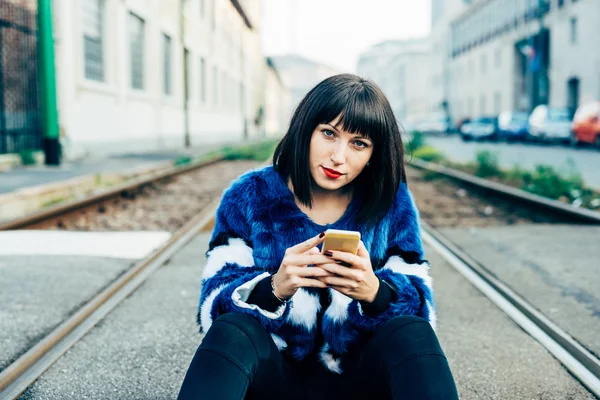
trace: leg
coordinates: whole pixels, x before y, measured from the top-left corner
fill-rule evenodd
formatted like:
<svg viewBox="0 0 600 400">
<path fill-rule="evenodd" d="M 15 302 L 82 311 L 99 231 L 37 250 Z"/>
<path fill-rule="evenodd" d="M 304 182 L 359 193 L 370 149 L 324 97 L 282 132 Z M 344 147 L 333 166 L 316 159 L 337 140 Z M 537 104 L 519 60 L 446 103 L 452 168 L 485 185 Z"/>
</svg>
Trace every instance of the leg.
<svg viewBox="0 0 600 400">
<path fill-rule="evenodd" d="M 429 323 L 424 319 L 413 316 L 400 316 L 386 322 L 376 331 L 363 350 L 363 355 L 357 368 L 351 375 L 366 378 L 360 380 L 364 386 L 356 390 L 379 390 L 384 386 L 387 398 L 400 399 L 459 399 L 453 377 L 446 358 L 440 346 L 437 338 Z M 376 387 L 369 388 L 371 384 Z"/>
<path fill-rule="evenodd" d="M 294 381 L 294 374 L 285 363 L 269 334 L 256 319 L 248 315 L 237 313 L 229 313 L 217 318 L 205 336 L 192 361 L 182 385 L 178 399 L 241 399 L 254 397 L 254 393 L 262 393 L 262 398 L 281 393 L 285 389 L 290 390 Z"/>
</svg>

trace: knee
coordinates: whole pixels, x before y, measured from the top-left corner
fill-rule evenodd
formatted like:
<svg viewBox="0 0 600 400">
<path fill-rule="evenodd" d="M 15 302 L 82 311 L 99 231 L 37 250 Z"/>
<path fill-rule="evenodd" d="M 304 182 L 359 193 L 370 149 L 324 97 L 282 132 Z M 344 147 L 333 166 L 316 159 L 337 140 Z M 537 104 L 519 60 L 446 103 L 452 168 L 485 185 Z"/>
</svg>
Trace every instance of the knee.
<svg viewBox="0 0 600 400">
<path fill-rule="evenodd" d="M 265 329 L 257 319 L 249 315 L 240 313 L 228 313 L 218 317 L 213 323 L 203 339 L 200 349 L 208 349 L 222 353 L 241 355 L 248 357 L 254 357 L 263 358 L 267 357 L 270 351 L 270 336 Z"/>
<path fill-rule="evenodd" d="M 428 353 L 443 353 L 436 335 L 430 323 L 426 320 L 420 317 L 414 316 L 397 316 L 381 325 L 375 333 L 379 347 L 385 353 L 403 353 L 407 354 Z"/>
</svg>

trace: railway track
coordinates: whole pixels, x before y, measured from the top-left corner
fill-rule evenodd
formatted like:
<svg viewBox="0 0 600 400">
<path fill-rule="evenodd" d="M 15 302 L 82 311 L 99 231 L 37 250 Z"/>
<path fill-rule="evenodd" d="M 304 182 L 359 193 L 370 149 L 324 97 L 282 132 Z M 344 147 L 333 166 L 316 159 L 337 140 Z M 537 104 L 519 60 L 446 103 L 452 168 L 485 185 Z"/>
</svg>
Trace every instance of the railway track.
<svg viewBox="0 0 600 400">
<path fill-rule="evenodd" d="M 153 176 L 143 177 L 106 190 L 101 191 L 91 196 L 85 198 L 62 203 L 52 207 L 47 208 L 33 214 L 6 222 L 0 223 L 0 231 L 6 230 L 29 229 L 44 229 L 61 224 L 61 221 L 71 218 L 79 213 L 92 212 L 96 212 L 101 205 L 114 199 L 125 198 L 149 185 L 156 183 L 215 164 L 223 160 L 223 156 L 218 156 L 205 161 L 183 166 L 174 166 Z"/>
<path fill-rule="evenodd" d="M 125 299 L 197 234 L 210 228 L 219 201 L 215 200 L 199 214 L 176 232 L 167 243 L 146 259 L 136 265 L 96 296 L 19 358 L 0 373 L 0 398 L 12 399 L 16 398 L 70 348 Z M 600 361 L 570 336 L 497 278 L 486 268 L 472 258 L 436 229 L 422 221 L 423 240 L 446 259 L 460 273 L 529 334 L 546 348 L 586 387 L 595 395 L 600 397 Z M 558 202 L 553 202 L 506 187 L 476 178 L 466 177 L 465 183 L 512 199 L 516 202 L 524 202 L 531 206 L 540 206 L 547 212 L 560 214 L 564 218 L 570 218 L 574 221 L 588 223 L 600 223 L 600 218 L 590 211 L 574 209 Z M 86 207 L 93 207 L 111 196 L 118 197 L 126 190 L 125 186 L 111 190 L 111 194 L 103 193 L 78 205 L 74 203 L 54 208 L 36 216 L 2 225 L 0 229 L 23 229 L 44 224 L 69 215 Z M 126 185 L 129 190 L 136 190 L 139 186 L 220 161 L 212 160 L 206 163 L 177 169 L 147 182 L 136 182 Z M 436 166 L 423 164 L 418 167 L 459 180 L 463 178 L 460 174 L 449 176 L 454 172 L 447 169 L 438 171 Z"/>
<path fill-rule="evenodd" d="M 525 331 L 541 344 L 563 364 L 568 371 L 596 396 L 600 398 L 600 360 L 565 331 L 539 311 L 534 306 L 499 279 L 487 268 L 464 251 L 433 226 L 421 221 L 424 242 L 428 244 L 445 259 L 461 274 Z M 576 208 L 517 189 L 436 164 L 414 159 L 409 164 L 419 169 L 435 173 L 464 185 L 535 208 L 569 221 L 587 224 L 600 224 L 600 213 L 589 210 Z"/>
</svg>

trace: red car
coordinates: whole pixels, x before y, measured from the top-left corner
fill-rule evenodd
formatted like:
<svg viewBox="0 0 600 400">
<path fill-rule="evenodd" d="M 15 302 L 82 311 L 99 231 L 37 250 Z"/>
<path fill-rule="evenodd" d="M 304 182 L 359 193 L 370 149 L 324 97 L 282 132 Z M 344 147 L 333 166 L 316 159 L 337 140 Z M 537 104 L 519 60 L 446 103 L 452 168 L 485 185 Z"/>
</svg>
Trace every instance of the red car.
<svg viewBox="0 0 600 400">
<path fill-rule="evenodd" d="M 577 145 L 581 143 L 585 143 L 594 144 L 600 147 L 600 101 L 596 101 L 581 105 L 577 110 L 573 120 L 571 141 L 573 145 Z"/>
</svg>

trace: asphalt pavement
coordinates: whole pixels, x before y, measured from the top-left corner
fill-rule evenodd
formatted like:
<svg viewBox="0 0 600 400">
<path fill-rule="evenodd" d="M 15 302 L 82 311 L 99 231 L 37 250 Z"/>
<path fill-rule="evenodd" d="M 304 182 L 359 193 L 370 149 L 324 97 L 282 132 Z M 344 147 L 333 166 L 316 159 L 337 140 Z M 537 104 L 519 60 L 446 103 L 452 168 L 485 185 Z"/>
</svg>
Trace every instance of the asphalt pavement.
<svg viewBox="0 0 600 400">
<path fill-rule="evenodd" d="M 126 398 L 133 399 L 164 399 L 175 398 L 190 361 L 202 338 L 195 323 L 200 281 L 209 235 L 203 234 L 196 238 L 118 307 L 112 314 L 71 349 L 25 392 L 21 399 L 81 399 L 85 398 L 104 399 Z M 583 388 L 544 348 L 525 333 L 435 253 L 430 249 L 426 249 L 431 264 L 439 319 L 438 335 L 448 358 L 462 399 L 593 399 L 592 395 Z"/>
<path fill-rule="evenodd" d="M 479 141 L 463 142 L 458 135 L 446 136 L 425 136 L 426 143 L 440 149 L 451 161 L 462 162 L 474 161 L 477 150 L 488 150 L 497 153 L 501 167 L 510 168 L 516 165 L 526 169 L 532 169 L 537 165 L 549 165 L 566 172 L 570 171 L 570 159 L 575 168 L 582 176 L 587 185 L 600 189 L 600 151 L 592 147 L 573 148 L 568 146 L 559 144 L 515 143 Z"/>
</svg>

